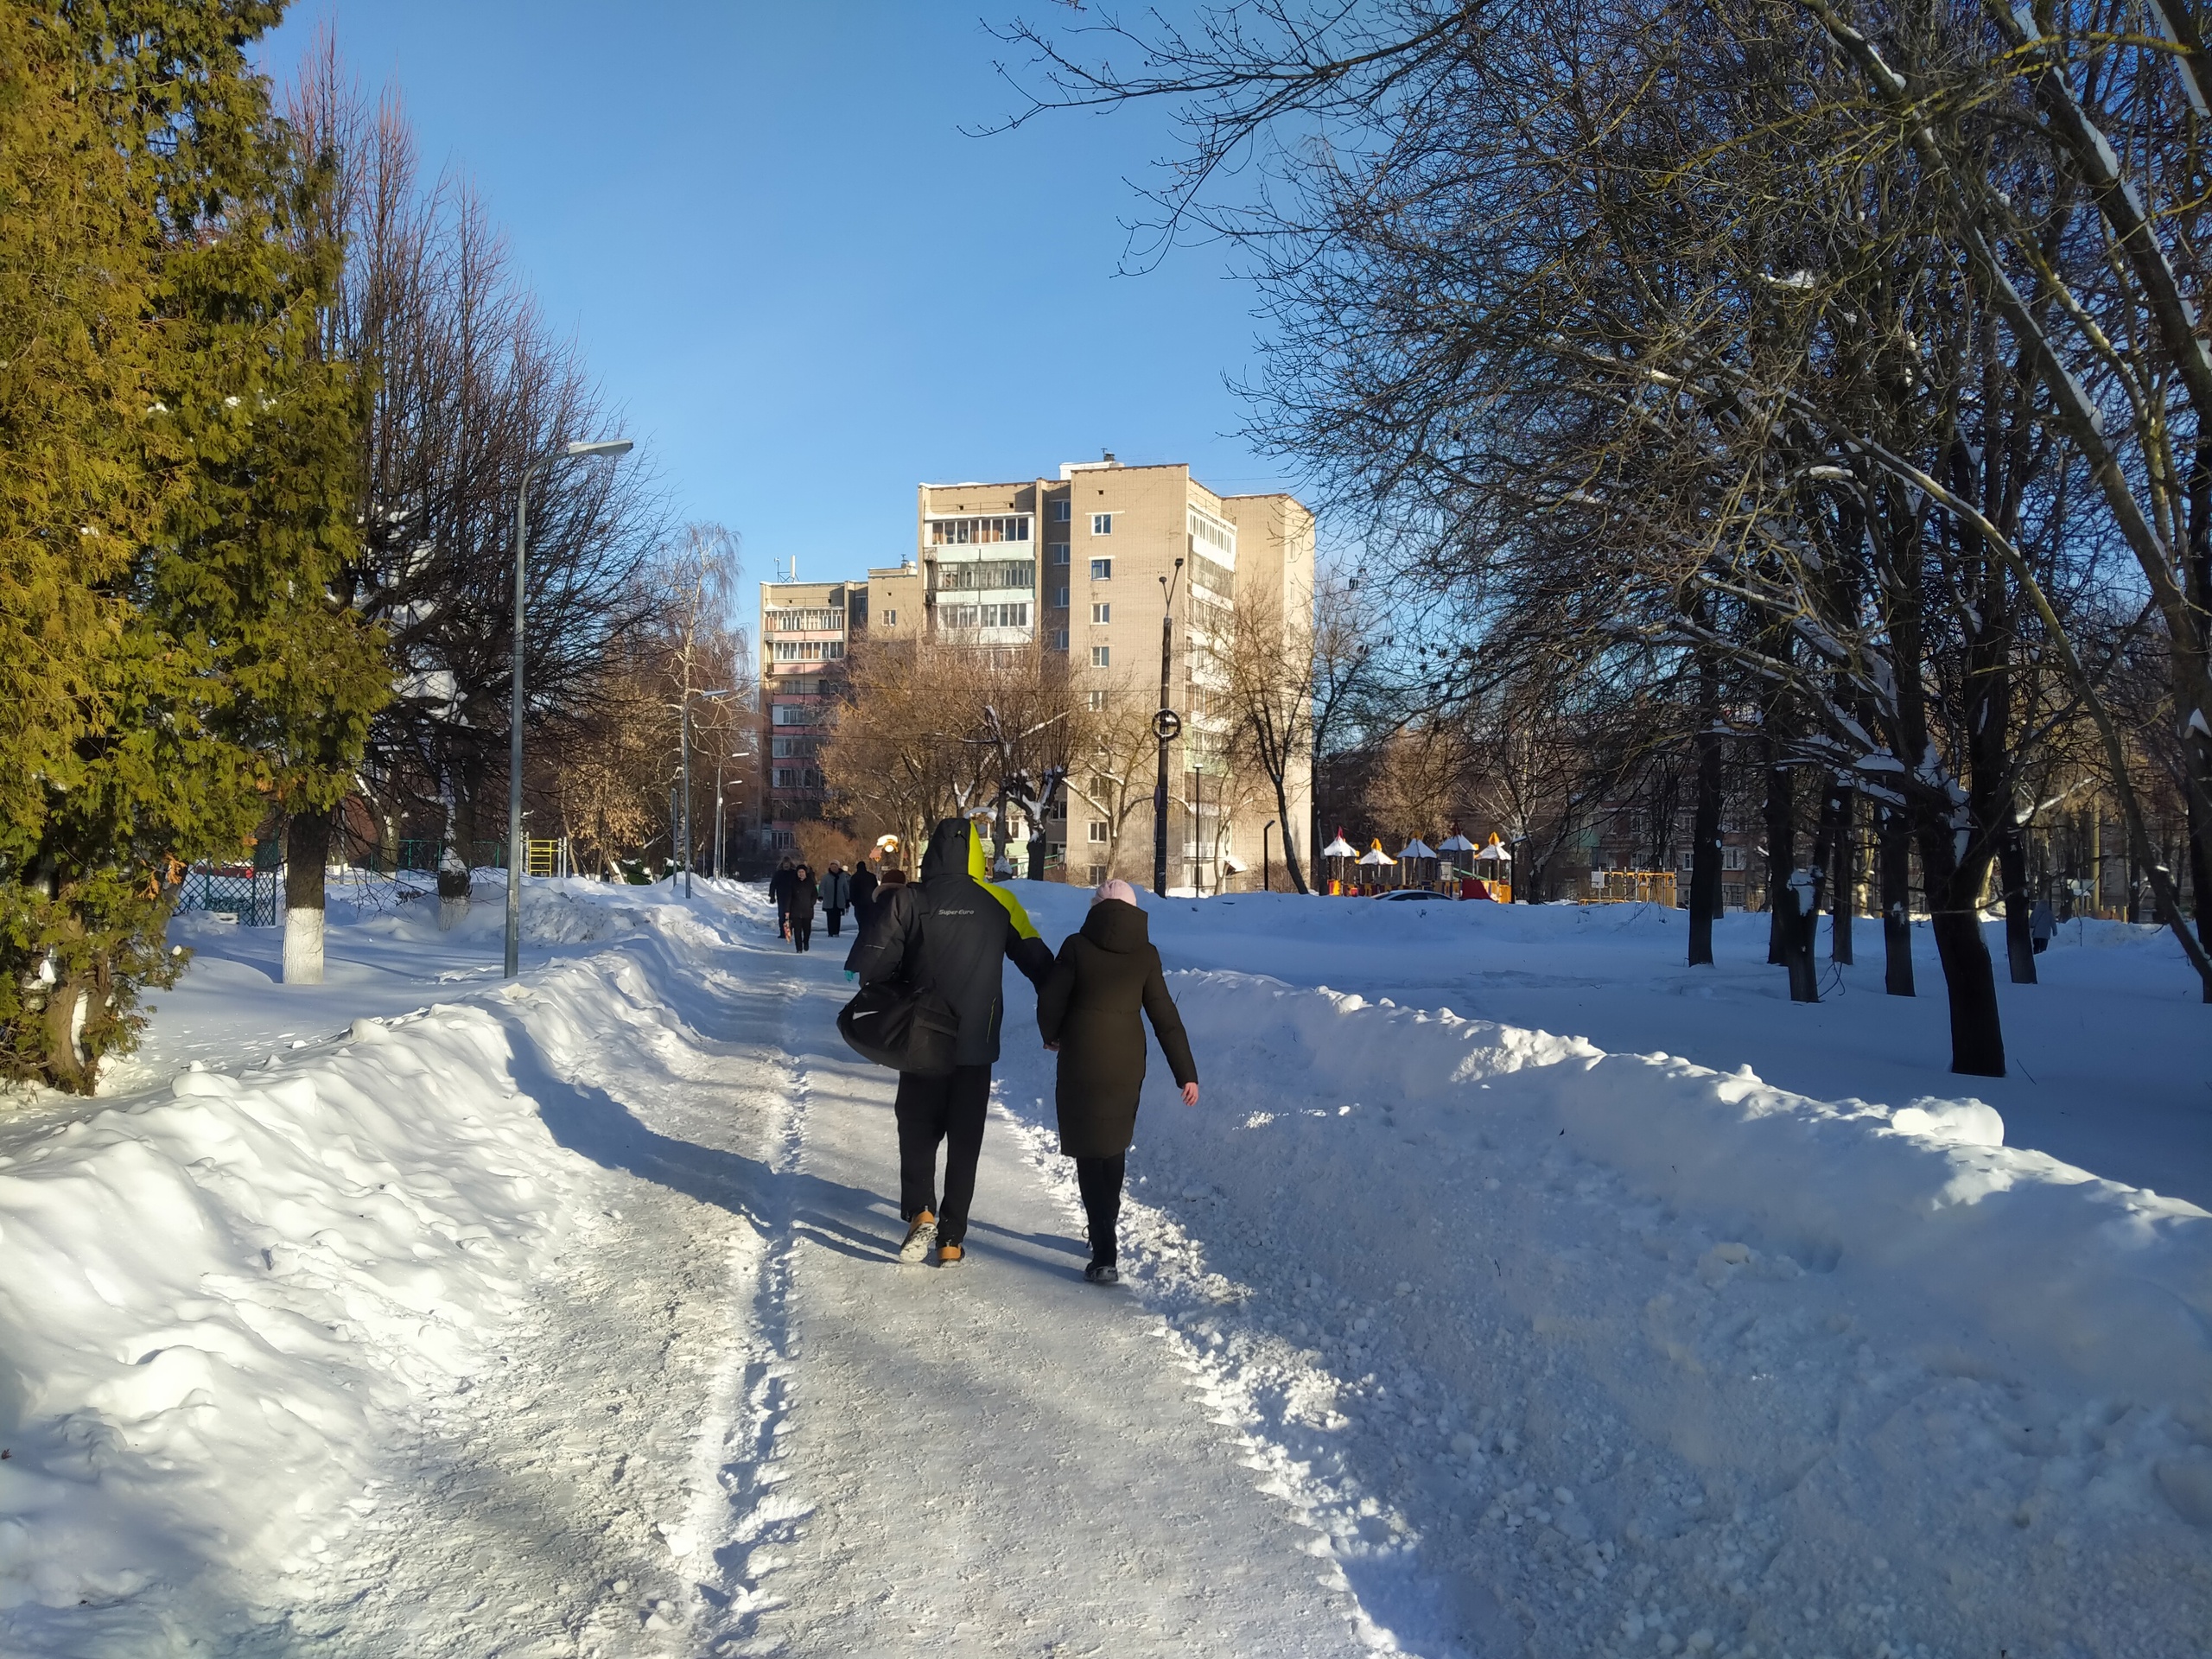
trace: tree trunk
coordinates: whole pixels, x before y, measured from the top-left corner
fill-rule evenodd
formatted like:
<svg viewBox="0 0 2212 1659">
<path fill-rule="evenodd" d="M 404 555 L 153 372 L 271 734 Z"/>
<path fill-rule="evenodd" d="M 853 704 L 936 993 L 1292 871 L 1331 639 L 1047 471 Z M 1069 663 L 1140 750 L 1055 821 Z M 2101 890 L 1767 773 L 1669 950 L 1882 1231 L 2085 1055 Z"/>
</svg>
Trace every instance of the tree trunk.
<svg viewBox="0 0 2212 1659">
<path fill-rule="evenodd" d="M 286 830 L 285 903 L 282 977 L 285 984 L 319 985 L 324 981 L 325 877 L 334 809 L 303 810 L 290 816 Z"/>
<path fill-rule="evenodd" d="M 1783 961 L 1787 971 L 1790 1001 L 1812 1004 L 1819 1001 L 1814 943 L 1818 912 L 1809 872 L 1796 871 L 1779 890 L 1772 910 L 1782 936 Z"/>
<path fill-rule="evenodd" d="M 441 803 L 443 809 L 436 882 L 439 899 L 439 927 L 448 931 L 467 914 L 471 897 L 471 874 L 468 861 L 460 844 L 459 813 L 450 778 L 441 792 Z"/>
<path fill-rule="evenodd" d="M 1714 925 L 1722 912 L 1721 799 L 1722 792 L 1721 737 L 1716 729 L 1719 716 L 1719 664 L 1708 652 L 1700 657 L 1699 673 L 1696 794 L 1694 821 L 1689 915 L 1688 965 L 1712 965 L 1714 961 L 1713 938 Z"/>
<path fill-rule="evenodd" d="M 1963 1075 L 2003 1077 L 2006 1072 L 1993 961 L 1981 930 L 1976 906 L 1986 865 L 1974 859 L 1955 862 L 1952 849 L 1955 830 L 1948 816 L 1930 810 L 1916 828 L 1931 913 L 1931 927 L 1945 975 L 1953 1047 L 1952 1071 Z"/>
<path fill-rule="evenodd" d="M 1998 838 L 1998 863 L 2005 899 L 2005 934 L 2011 982 L 2017 984 L 2037 983 L 2031 929 L 2032 897 L 2028 885 L 2026 847 L 2018 824 L 2012 822 Z"/>
<path fill-rule="evenodd" d="M 1884 932 L 1885 994 L 1910 997 L 1916 995 L 1912 956 L 1910 909 L 1910 839 L 1904 813 L 1896 806 L 1882 804 L 1877 807 L 1877 861 Z"/>
<path fill-rule="evenodd" d="M 1829 895 L 1831 961 L 1848 966 L 1854 963 L 1853 924 L 1855 911 L 1858 870 L 1857 813 L 1859 797 L 1856 788 L 1847 783 L 1838 783 L 1839 802 L 1834 849 L 1834 872 Z"/>
<path fill-rule="evenodd" d="M 1782 741 L 1771 734 L 1764 740 L 1766 791 L 1764 817 L 1767 842 L 1767 901 L 1770 916 L 1770 965 L 1784 963 L 1787 935 L 1779 898 L 1795 868 L 1794 774 L 1783 762 Z"/>
<path fill-rule="evenodd" d="M 1303 895 L 1308 893 L 1306 879 L 1296 851 L 1294 828 L 1287 809 L 1287 793 L 1283 779 L 1277 775 L 1273 780 L 1278 807 L 1278 821 L 1284 866 L 1294 893 Z"/>
</svg>

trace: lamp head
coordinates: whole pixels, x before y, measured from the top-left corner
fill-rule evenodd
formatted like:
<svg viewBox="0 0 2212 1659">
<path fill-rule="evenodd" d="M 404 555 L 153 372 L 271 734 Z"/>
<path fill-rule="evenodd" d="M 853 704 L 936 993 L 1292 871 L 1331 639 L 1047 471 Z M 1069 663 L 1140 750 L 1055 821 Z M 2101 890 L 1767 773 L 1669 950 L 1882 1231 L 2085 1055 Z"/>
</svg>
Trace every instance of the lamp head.
<svg viewBox="0 0 2212 1659">
<path fill-rule="evenodd" d="M 618 439 L 594 442 L 571 442 L 565 445 L 564 453 L 570 456 L 601 455 L 620 455 L 630 452 L 634 447 L 632 440 Z"/>
</svg>

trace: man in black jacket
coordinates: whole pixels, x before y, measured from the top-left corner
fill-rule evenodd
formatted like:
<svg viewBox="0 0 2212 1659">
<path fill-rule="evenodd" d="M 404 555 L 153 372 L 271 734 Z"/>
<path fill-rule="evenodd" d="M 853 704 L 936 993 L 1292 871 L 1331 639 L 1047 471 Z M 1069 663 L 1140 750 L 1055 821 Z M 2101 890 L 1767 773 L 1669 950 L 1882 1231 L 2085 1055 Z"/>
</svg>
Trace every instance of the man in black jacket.
<svg viewBox="0 0 2212 1659">
<path fill-rule="evenodd" d="M 787 855 L 782 861 L 778 869 L 771 877 L 768 883 L 768 895 L 777 906 L 779 938 L 790 937 L 789 902 L 795 878 L 794 861 Z"/>
<path fill-rule="evenodd" d="M 899 1259 L 918 1263 L 935 1248 L 941 1265 L 962 1261 L 1002 1018 L 1001 963 L 1009 958 L 1036 985 L 1041 985 L 1054 964 L 1052 954 L 1014 895 L 984 880 L 981 839 L 967 821 L 950 817 L 936 826 L 922 862 L 920 882 L 892 889 L 882 898 L 849 961 L 863 986 L 900 978 L 931 988 L 950 1005 L 960 1020 L 954 1071 L 945 1077 L 900 1073 L 895 1103 L 900 1149 L 901 1217 L 910 1224 Z M 942 1204 L 935 1186 L 938 1144 L 947 1146 Z"/>
</svg>

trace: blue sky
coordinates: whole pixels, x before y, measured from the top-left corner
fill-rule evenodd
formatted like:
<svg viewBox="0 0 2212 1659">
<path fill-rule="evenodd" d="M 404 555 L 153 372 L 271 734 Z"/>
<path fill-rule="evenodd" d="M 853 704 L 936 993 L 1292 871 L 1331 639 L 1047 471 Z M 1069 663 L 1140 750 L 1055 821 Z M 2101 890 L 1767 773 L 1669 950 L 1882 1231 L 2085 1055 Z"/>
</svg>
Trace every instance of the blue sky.
<svg viewBox="0 0 2212 1659">
<path fill-rule="evenodd" d="M 300 0 L 260 54 L 271 74 L 288 75 L 325 19 L 366 89 L 399 88 L 430 167 L 461 169 L 480 186 L 555 325 L 573 330 L 682 518 L 717 520 L 741 535 L 748 582 L 796 557 L 803 580 L 852 576 L 908 549 L 917 481 L 1027 477 L 1112 448 L 1125 461 L 1183 461 L 1225 493 L 1281 487 L 1282 471 L 1235 437 L 1244 411 L 1223 379 L 1251 367 L 1254 296 L 1219 246 L 1183 247 L 1148 275 L 1118 276 L 1136 180 L 1173 144 L 1165 109 L 1059 116 L 998 137 L 963 135 L 1015 107 L 981 16 L 1064 16 L 1053 0 L 575 3 L 559 0 Z"/>
</svg>

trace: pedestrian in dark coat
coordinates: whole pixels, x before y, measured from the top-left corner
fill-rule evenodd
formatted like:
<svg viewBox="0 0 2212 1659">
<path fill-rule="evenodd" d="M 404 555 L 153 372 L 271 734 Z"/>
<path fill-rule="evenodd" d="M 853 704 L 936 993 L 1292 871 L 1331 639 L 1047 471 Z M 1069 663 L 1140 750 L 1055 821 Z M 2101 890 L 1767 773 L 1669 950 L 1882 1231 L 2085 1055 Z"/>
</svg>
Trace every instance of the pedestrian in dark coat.
<svg viewBox="0 0 2212 1659">
<path fill-rule="evenodd" d="M 1056 1100 L 1062 1153 L 1073 1158 L 1086 1215 L 1092 1260 L 1084 1274 L 1094 1283 L 1117 1283 L 1117 1226 L 1127 1151 L 1131 1144 L 1147 1057 L 1139 1010 L 1147 1017 L 1187 1106 L 1200 1097 L 1197 1074 L 1183 1024 L 1166 988 L 1159 952 L 1147 940 L 1147 920 L 1128 883 L 1113 880 L 1098 887 L 1082 929 L 1064 941 L 1052 974 L 1039 992 L 1038 1018 L 1046 1047 L 1059 1052 Z"/>
<path fill-rule="evenodd" d="M 850 879 L 839 862 L 832 861 L 821 883 L 821 897 L 828 919 L 827 934 L 836 938 L 840 933 L 842 916 L 851 902 Z"/>
<path fill-rule="evenodd" d="M 815 910 L 818 900 L 818 887 L 811 868 L 802 862 L 794 869 L 788 902 L 791 936 L 798 952 L 810 950 Z"/>
<path fill-rule="evenodd" d="M 863 863 L 849 874 L 849 887 L 856 930 L 866 924 L 870 905 L 878 889 L 877 876 Z"/>
<path fill-rule="evenodd" d="M 787 856 L 782 860 L 776 872 L 772 874 L 768 883 L 768 895 L 776 905 L 779 938 L 789 938 L 789 900 L 793 875 L 793 860 Z"/>
<path fill-rule="evenodd" d="M 863 986 L 901 980 L 936 992 L 958 1017 L 954 1071 L 947 1077 L 900 1072 L 894 1105 L 900 1154 L 901 1217 L 910 1224 L 899 1259 L 918 1263 L 934 1249 L 944 1265 L 961 1262 L 986 1119 L 992 1066 L 1000 1054 L 1003 963 L 1010 959 L 1036 985 L 1052 971 L 1052 957 L 1017 898 L 984 879 L 981 842 L 965 819 L 949 818 L 938 824 L 924 856 L 918 884 L 893 886 L 891 872 L 848 963 Z M 938 1147 L 947 1149 L 941 1203 L 936 1184 Z"/>
</svg>

